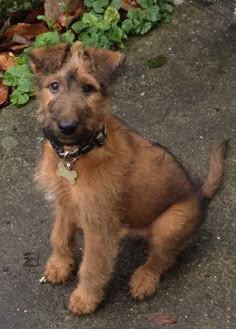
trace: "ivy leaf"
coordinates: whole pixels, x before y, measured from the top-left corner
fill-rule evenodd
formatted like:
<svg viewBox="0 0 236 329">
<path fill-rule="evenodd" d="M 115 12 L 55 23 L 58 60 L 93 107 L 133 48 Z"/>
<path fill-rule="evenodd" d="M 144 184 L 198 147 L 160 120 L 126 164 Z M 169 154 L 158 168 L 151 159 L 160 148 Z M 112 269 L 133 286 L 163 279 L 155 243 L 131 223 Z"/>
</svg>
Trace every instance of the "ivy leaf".
<svg viewBox="0 0 236 329">
<path fill-rule="evenodd" d="M 166 3 L 160 3 L 160 10 L 165 13 L 172 13 L 173 9 L 174 8 L 170 5 Z"/>
<path fill-rule="evenodd" d="M 127 19 L 123 21 L 122 24 L 122 30 L 127 33 L 130 33 L 132 31 L 133 25 L 132 21 L 131 19 Z"/>
<path fill-rule="evenodd" d="M 33 47 L 38 48 L 49 45 L 54 45 L 60 43 L 60 36 L 58 32 L 56 31 L 54 32 L 50 32 L 44 33 L 40 35 L 37 36 Z"/>
<path fill-rule="evenodd" d="M 127 17 L 134 20 L 143 21 L 145 18 L 145 12 L 139 9 L 140 8 L 134 8 L 136 9 L 132 9 L 128 11 Z"/>
<path fill-rule="evenodd" d="M 25 73 L 29 71 L 28 65 L 26 64 L 22 64 L 24 65 L 17 65 L 13 67 L 10 67 L 5 73 L 3 79 L 3 83 L 8 86 L 17 86 L 21 77 L 25 75 Z"/>
<path fill-rule="evenodd" d="M 72 29 L 77 33 L 79 33 L 86 28 L 87 28 L 87 24 L 86 24 L 82 21 L 78 21 L 80 22 L 76 22 L 72 25 Z"/>
<path fill-rule="evenodd" d="M 92 4 L 94 11 L 99 14 L 99 13 L 103 13 L 104 11 L 104 7 L 108 6 L 109 0 L 95 0 L 97 1 L 93 1 Z"/>
<path fill-rule="evenodd" d="M 120 21 L 120 16 L 118 10 L 116 8 L 112 7 L 108 7 L 106 11 L 105 12 L 104 16 L 104 20 L 109 22 L 110 23 L 118 23 L 119 19 Z"/>
<path fill-rule="evenodd" d="M 17 89 L 10 95 L 10 101 L 15 105 L 22 105 L 26 104 L 29 100 L 29 96 L 28 94 L 21 91 Z"/>
<path fill-rule="evenodd" d="M 149 8 L 146 10 L 146 16 L 147 20 L 151 22 L 155 22 L 159 21 L 161 17 L 160 15 L 160 11 L 158 6 L 154 6 Z"/>
<path fill-rule="evenodd" d="M 139 3 L 139 4 L 142 8 L 146 9 L 152 6 L 153 4 L 153 0 L 140 0 Z"/>
<path fill-rule="evenodd" d="M 27 64 L 29 60 L 29 58 L 25 53 L 21 53 L 23 54 L 20 54 L 20 56 L 16 58 L 16 64 L 19 65 Z"/>
<path fill-rule="evenodd" d="M 29 75 L 29 77 L 24 76 L 20 78 L 18 85 L 18 89 L 23 92 L 32 93 L 34 92 L 34 86 L 32 82 L 32 77 L 34 77 Z"/>
<path fill-rule="evenodd" d="M 151 22 L 148 22 L 144 23 L 144 24 L 141 31 L 139 32 L 142 34 L 144 34 L 148 32 L 152 27 L 152 23 Z"/>
<path fill-rule="evenodd" d="M 111 6 L 117 9 L 118 11 L 120 9 L 122 4 L 121 0 L 114 0 L 110 3 L 110 7 Z"/>
<path fill-rule="evenodd" d="M 86 13 L 83 15 L 82 22 L 86 25 L 96 25 L 98 20 L 98 18 L 94 15 L 90 13 Z"/>
<path fill-rule="evenodd" d="M 84 3 L 86 7 L 91 8 L 92 6 L 92 0 L 84 0 Z"/>
<path fill-rule="evenodd" d="M 71 45 L 73 44 L 75 37 L 75 36 L 69 29 L 68 31 L 62 34 L 60 38 L 61 40 L 61 42 L 65 42 Z"/>
<path fill-rule="evenodd" d="M 99 39 L 99 47 L 104 48 L 108 48 L 111 46 L 110 43 L 109 37 L 108 39 L 105 35 L 101 35 Z"/>
<path fill-rule="evenodd" d="M 123 33 L 122 29 L 117 26 L 115 26 L 110 30 L 109 34 L 109 38 L 114 41 L 116 42 L 120 42 L 122 39 Z"/>
<path fill-rule="evenodd" d="M 99 30 L 104 31 L 106 31 L 110 29 L 110 22 L 106 20 L 100 20 L 97 24 L 96 26 Z"/>
</svg>

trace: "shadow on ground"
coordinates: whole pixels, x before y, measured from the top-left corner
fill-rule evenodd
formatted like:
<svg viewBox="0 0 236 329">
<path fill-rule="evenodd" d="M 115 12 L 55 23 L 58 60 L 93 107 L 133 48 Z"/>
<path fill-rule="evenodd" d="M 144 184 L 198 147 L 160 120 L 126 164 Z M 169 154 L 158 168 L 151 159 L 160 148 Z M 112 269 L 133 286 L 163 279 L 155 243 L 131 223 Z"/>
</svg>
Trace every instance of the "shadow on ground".
<svg viewBox="0 0 236 329">
<path fill-rule="evenodd" d="M 135 38 L 128 43 L 127 51 L 127 61 L 122 74 L 112 88 L 113 99 L 112 104 L 113 111 L 144 136 L 167 146 L 191 171 L 193 175 L 202 177 L 206 172 L 208 155 L 213 145 L 222 140 L 230 138 L 230 149 L 226 162 L 226 172 L 224 185 L 210 207 L 208 217 L 201 228 L 198 243 L 182 256 L 176 267 L 163 277 L 158 294 L 154 297 L 141 303 L 137 303 L 131 300 L 128 294 L 128 280 L 132 272 L 145 258 L 147 247 L 142 241 L 125 242 L 116 269 L 107 292 L 107 298 L 94 315 L 79 319 L 67 312 L 66 305 L 70 294 L 76 283 L 75 276 L 66 285 L 53 287 L 39 283 L 45 261 L 50 252 L 49 237 L 52 224 L 52 215 L 43 198 L 35 189 L 32 183 L 32 176 L 37 162 L 41 155 L 41 134 L 38 130 L 35 121 L 36 103 L 33 101 L 24 108 L 18 109 L 10 107 L 3 109 L 0 114 L 0 195 L 1 199 L 0 216 L 1 223 L 0 276 L 0 310 L 1 328 L 7 329 L 84 328 L 96 329 L 117 328 L 138 328 L 143 329 L 156 327 L 146 317 L 149 313 L 162 312 L 176 319 L 175 329 L 191 328 L 232 329 L 236 327 L 236 321 L 234 316 L 236 301 L 233 292 L 235 285 L 235 263 L 236 171 L 236 96 L 235 65 L 236 61 L 234 31 L 228 31 L 216 22 L 215 17 L 191 6 L 184 5 L 176 8 L 171 24 L 162 26 L 142 38 Z M 150 70 L 145 64 L 147 60 L 161 54 L 167 57 L 167 64 L 160 68 Z M 33 252 L 40 259 L 35 261 L 35 267 L 24 267 L 24 255 L 28 252 Z M 79 240 L 80 249 L 83 243 Z"/>
</svg>

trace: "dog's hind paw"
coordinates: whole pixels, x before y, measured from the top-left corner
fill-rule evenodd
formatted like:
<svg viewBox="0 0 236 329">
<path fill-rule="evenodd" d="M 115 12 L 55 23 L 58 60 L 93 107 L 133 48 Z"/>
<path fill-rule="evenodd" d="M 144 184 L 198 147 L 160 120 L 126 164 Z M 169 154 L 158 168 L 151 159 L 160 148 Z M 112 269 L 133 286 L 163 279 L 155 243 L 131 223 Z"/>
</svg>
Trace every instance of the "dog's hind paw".
<svg viewBox="0 0 236 329">
<path fill-rule="evenodd" d="M 146 270 L 145 265 L 137 269 L 134 273 L 131 278 L 130 285 L 130 291 L 132 298 L 142 301 L 145 297 L 149 297 L 151 296 L 156 292 L 159 282 L 159 276 L 152 273 Z"/>
</svg>

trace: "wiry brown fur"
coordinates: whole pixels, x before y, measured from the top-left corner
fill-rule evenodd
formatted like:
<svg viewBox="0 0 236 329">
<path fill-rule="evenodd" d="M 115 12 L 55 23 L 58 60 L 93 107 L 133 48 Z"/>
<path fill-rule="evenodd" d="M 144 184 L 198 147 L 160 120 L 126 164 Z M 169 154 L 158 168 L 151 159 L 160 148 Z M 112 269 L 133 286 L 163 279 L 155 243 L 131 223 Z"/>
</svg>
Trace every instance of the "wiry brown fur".
<svg viewBox="0 0 236 329">
<path fill-rule="evenodd" d="M 71 49 L 66 45 L 43 48 L 32 51 L 32 68 L 38 80 L 40 101 L 39 122 L 48 135 L 70 148 L 78 142 L 85 143 L 88 133 L 106 125 L 107 142 L 103 147 L 95 148 L 75 162 L 73 168 L 79 174 L 75 185 L 71 185 L 65 178 L 57 176 L 56 171 L 59 159 L 49 142 L 45 143 L 44 154 L 37 177 L 38 182 L 53 200 L 56 211 L 56 218 L 51 238 L 52 253 L 46 265 L 45 272 L 48 281 L 53 284 L 65 282 L 69 277 L 74 265 L 74 240 L 76 229 L 81 228 L 84 235 L 84 253 L 79 272 L 79 284 L 71 296 L 68 308 L 77 315 L 92 313 L 104 297 L 104 290 L 109 281 L 119 249 L 120 240 L 129 235 L 139 235 L 148 240 L 150 247 L 150 253 L 147 262 L 136 270 L 130 281 L 130 291 L 133 298 L 140 300 L 156 292 L 161 274 L 172 266 L 178 254 L 184 250 L 195 232 L 201 220 L 201 199 L 213 197 L 221 183 L 223 171 L 224 143 L 216 147 L 210 159 L 209 174 L 203 185 L 203 193 L 195 188 L 177 161 L 165 148 L 153 144 L 143 139 L 110 114 L 108 100 L 106 94 L 106 86 L 113 72 L 123 59 L 120 53 L 90 48 L 83 49 L 79 43 Z M 79 122 L 76 132 L 69 138 L 62 135 L 57 126 L 57 120 L 73 119 Z M 54 81 L 60 82 L 60 91 L 54 95 L 47 86 Z M 83 84 L 93 84 L 95 91 L 86 96 L 82 90 Z"/>
</svg>

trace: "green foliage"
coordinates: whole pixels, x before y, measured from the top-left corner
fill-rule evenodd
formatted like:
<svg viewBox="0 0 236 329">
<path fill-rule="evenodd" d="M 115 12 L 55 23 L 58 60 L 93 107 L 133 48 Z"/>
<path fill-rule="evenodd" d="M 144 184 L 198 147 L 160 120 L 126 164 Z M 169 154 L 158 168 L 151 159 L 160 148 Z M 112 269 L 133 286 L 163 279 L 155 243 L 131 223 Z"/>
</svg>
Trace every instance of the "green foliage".
<svg viewBox="0 0 236 329">
<path fill-rule="evenodd" d="M 171 5 L 172 1 L 168 0 L 156 1 L 158 0 L 141 0 L 139 4 L 143 9 L 138 8 L 132 9 L 128 12 L 127 17 L 122 23 L 122 30 L 129 34 L 144 34 L 148 32 L 152 27 L 161 21 L 167 21 L 167 17 L 173 10 Z"/>
<path fill-rule="evenodd" d="M 73 24 L 72 28 L 78 36 L 78 40 L 82 41 L 86 45 L 87 45 L 99 48 L 112 48 L 116 47 L 123 48 L 123 40 L 127 38 L 126 33 L 117 25 L 120 20 L 120 16 L 117 9 L 109 6 L 106 10 L 103 15 L 98 15 L 90 13 L 85 13 L 82 18 L 82 20 Z"/>
<path fill-rule="evenodd" d="M 57 31 L 53 32 L 48 32 L 37 36 L 33 47 L 29 48 L 17 58 L 15 59 L 16 65 L 11 67 L 4 73 L 3 78 L 3 83 L 8 86 L 12 87 L 14 90 L 10 96 L 10 101 L 15 105 L 23 105 L 27 103 L 30 97 L 34 95 L 34 90 L 33 75 L 29 68 L 28 62 L 29 60 L 27 53 L 34 48 L 37 48 L 49 45 L 53 45 L 57 44 L 61 42 L 66 42 L 72 44 L 74 40 L 74 35 L 70 30 L 60 35 Z"/>
<path fill-rule="evenodd" d="M 99 14 L 104 13 L 105 9 L 107 8 L 109 4 L 109 0 L 84 0 L 84 2 L 86 6 L 90 11 L 92 13 Z"/>
<path fill-rule="evenodd" d="M 35 48 L 57 44 L 61 42 L 65 42 L 71 44 L 76 40 L 82 41 L 86 45 L 92 46 L 98 48 L 123 48 L 127 35 L 134 34 L 145 34 L 154 26 L 162 21 L 167 22 L 172 11 L 171 4 L 174 0 L 140 0 L 140 8 L 131 9 L 127 14 L 126 20 L 121 21 L 119 10 L 121 7 L 121 0 L 83 0 L 89 12 L 85 12 L 79 20 L 72 25 L 70 30 L 66 25 L 66 32 L 59 34 L 55 22 L 42 15 L 39 16 L 38 19 L 45 21 L 51 31 L 37 36 L 34 43 L 33 47 L 27 49 L 17 58 L 15 58 L 16 66 L 10 68 L 3 74 L 3 83 L 13 88 L 13 92 L 10 97 L 10 101 L 16 105 L 22 105 L 28 102 L 29 98 L 34 95 L 33 76 L 29 68 L 27 52 Z M 69 18 L 67 5 L 60 3 L 67 20 Z"/>
<path fill-rule="evenodd" d="M 32 74 L 29 70 L 29 68 L 27 64 L 23 64 L 21 65 L 17 65 L 9 68 L 4 75 L 3 79 L 3 83 L 8 86 L 15 87 L 14 90 L 10 96 L 10 100 L 12 104 L 18 105 L 22 105 L 28 102 L 30 96 L 34 95 L 33 75 Z"/>
<path fill-rule="evenodd" d="M 47 16 L 43 15 L 38 15 L 37 18 L 38 20 L 42 20 L 42 21 L 46 22 L 47 25 L 49 29 L 51 29 L 55 31 L 57 31 L 56 22 L 53 20 L 48 18 Z"/>
</svg>

